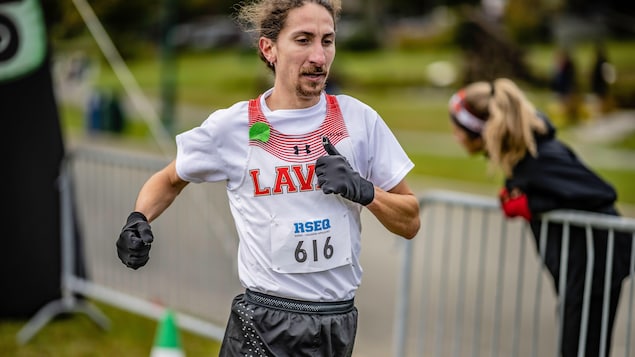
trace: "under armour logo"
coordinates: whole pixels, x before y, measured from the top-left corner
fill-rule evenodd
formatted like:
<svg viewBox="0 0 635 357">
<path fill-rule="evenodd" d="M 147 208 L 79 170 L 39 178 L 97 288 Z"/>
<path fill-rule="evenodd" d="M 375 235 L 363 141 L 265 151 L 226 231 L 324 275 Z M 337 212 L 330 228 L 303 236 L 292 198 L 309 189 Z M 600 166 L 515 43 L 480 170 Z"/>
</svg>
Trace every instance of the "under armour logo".
<svg viewBox="0 0 635 357">
<path fill-rule="evenodd" d="M 304 150 L 306 154 L 311 154 L 310 145 L 306 144 Z M 295 155 L 299 155 L 300 149 L 298 145 L 294 146 L 294 153 Z"/>
</svg>

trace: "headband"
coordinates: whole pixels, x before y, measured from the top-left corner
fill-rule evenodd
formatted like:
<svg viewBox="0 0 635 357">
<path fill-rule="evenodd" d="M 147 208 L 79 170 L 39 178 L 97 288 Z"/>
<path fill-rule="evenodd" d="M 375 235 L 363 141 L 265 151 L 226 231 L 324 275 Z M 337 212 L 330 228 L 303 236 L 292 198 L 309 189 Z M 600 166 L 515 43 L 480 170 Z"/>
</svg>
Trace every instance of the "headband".
<svg viewBox="0 0 635 357">
<path fill-rule="evenodd" d="M 451 97 L 449 104 L 450 116 L 458 125 L 472 133 L 480 136 L 482 132 L 485 122 L 484 120 L 479 118 L 466 109 L 465 104 L 465 90 L 460 90 Z"/>
</svg>

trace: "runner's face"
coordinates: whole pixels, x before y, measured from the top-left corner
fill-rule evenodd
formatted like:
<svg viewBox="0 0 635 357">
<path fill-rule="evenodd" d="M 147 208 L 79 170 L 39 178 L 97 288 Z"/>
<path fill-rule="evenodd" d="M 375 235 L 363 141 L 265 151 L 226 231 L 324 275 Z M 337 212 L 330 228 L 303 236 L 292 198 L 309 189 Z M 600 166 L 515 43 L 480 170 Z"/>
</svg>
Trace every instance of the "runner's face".
<svg viewBox="0 0 635 357">
<path fill-rule="evenodd" d="M 484 151 L 484 143 L 481 137 L 475 138 L 469 136 L 464 129 L 453 123 L 452 124 L 453 134 L 456 141 L 470 154 L 475 154 Z"/>
<path fill-rule="evenodd" d="M 334 21 L 329 12 L 322 6 L 312 3 L 307 3 L 301 7 L 291 10 L 288 15 L 284 27 L 280 33 L 277 41 L 271 50 L 274 56 L 276 72 L 275 87 L 282 88 L 290 95 L 294 95 L 303 100 L 312 99 L 319 96 L 325 87 L 328 74 L 335 55 L 335 36 Z"/>
</svg>

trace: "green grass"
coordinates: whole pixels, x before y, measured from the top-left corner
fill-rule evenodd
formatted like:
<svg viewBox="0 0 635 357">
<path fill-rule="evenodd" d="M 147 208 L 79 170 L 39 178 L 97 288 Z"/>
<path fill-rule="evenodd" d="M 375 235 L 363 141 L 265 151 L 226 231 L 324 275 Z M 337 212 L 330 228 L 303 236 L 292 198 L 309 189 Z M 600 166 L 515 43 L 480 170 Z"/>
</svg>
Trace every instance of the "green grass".
<svg viewBox="0 0 635 357">
<path fill-rule="evenodd" d="M 619 140 L 611 144 L 611 147 L 617 148 L 618 149 L 631 150 L 635 151 L 635 135 L 633 135 Z"/>
<path fill-rule="evenodd" d="M 635 185 L 633 184 L 635 181 L 635 171 L 629 170 L 597 169 L 598 174 L 612 184 L 616 189 L 618 193 L 618 202 L 630 204 L 635 204 Z"/>
<path fill-rule="evenodd" d="M 126 312 L 108 305 L 97 303 L 96 305 L 109 319 L 111 324 L 109 330 L 103 330 L 85 315 L 81 314 L 64 315 L 53 320 L 42 328 L 30 341 L 23 345 L 17 345 L 16 334 L 23 328 L 26 321 L 17 320 L 1 321 L 0 326 L 0 355 L 16 357 L 64 357 L 71 356 L 94 357 L 112 357 L 116 356 L 145 357 L 149 356 L 154 343 L 155 335 L 159 325 L 157 321 Z M 179 330 L 179 336 L 182 349 L 187 357 L 203 356 L 208 357 L 218 354 L 219 343 L 210 339 Z"/>
<path fill-rule="evenodd" d="M 416 175 L 420 175 L 431 176 L 456 180 L 468 181 L 469 182 L 499 186 L 502 181 L 498 174 L 494 173 L 488 173 L 489 168 L 487 162 L 481 157 L 477 158 L 471 157 L 440 157 L 436 155 L 420 154 L 411 154 L 410 157 L 415 163 L 415 167 L 412 172 Z"/>
</svg>

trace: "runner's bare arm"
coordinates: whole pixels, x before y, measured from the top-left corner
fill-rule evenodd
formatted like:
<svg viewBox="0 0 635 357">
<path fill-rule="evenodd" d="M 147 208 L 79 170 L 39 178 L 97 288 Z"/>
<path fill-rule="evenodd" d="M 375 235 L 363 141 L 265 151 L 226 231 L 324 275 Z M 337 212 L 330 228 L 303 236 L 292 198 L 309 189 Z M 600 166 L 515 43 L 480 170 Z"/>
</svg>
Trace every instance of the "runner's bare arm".
<svg viewBox="0 0 635 357">
<path fill-rule="evenodd" d="M 135 206 L 135 210 L 144 214 L 150 222 L 157 218 L 164 210 L 168 208 L 182 190 L 187 186 L 188 182 L 181 179 L 177 174 L 175 161 L 174 160 L 165 167 L 150 177 L 145 183 L 138 194 Z"/>
<path fill-rule="evenodd" d="M 420 228 L 419 207 L 418 201 L 415 195 L 404 180 L 403 180 L 389 191 L 385 191 L 375 186 L 375 195 L 373 201 L 366 206 L 383 225 L 391 232 L 407 239 L 411 239 L 416 235 Z"/>
</svg>

